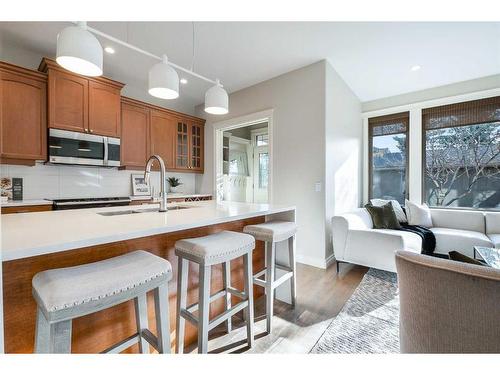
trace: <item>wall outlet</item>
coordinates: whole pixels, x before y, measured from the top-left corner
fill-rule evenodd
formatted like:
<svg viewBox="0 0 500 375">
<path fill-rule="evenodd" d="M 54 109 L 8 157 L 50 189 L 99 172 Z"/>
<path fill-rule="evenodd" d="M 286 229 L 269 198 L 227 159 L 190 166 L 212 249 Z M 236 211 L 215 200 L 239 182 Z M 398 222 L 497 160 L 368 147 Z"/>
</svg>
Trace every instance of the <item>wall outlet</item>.
<svg viewBox="0 0 500 375">
<path fill-rule="evenodd" d="M 316 182 L 315 185 L 315 191 L 317 192 L 321 192 L 321 182 Z"/>
</svg>

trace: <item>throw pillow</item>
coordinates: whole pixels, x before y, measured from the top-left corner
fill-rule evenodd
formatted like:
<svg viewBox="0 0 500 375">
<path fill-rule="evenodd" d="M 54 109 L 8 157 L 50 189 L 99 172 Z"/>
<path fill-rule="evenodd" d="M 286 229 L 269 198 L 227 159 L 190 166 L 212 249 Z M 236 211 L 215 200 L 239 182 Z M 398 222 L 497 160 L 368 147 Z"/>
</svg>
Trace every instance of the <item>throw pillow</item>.
<svg viewBox="0 0 500 375">
<path fill-rule="evenodd" d="M 365 205 L 365 207 L 368 211 L 372 218 L 373 224 L 374 229 L 398 229 L 401 227 L 394 211 L 391 203 L 390 202 L 382 206 L 375 206 L 370 203 Z"/>
<path fill-rule="evenodd" d="M 475 259 L 469 257 L 456 251 L 452 251 L 448 253 L 449 255 L 449 259 L 452 260 L 461 262 L 466 263 L 484 266 L 486 265 Z"/>
<path fill-rule="evenodd" d="M 429 208 L 426 204 L 420 205 L 411 202 L 405 199 L 405 208 L 408 220 L 408 225 L 417 225 L 429 228 L 433 226 L 432 222 L 431 213 Z"/>
<path fill-rule="evenodd" d="M 389 202 L 391 203 L 397 218 L 400 223 L 407 223 L 408 221 L 407 217 L 403 209 L 397 200 L 372 199 L 371 198 L 370 203 L 375 206 L 383 206 L 383 205 L 388 203 Z"/>
</svg>

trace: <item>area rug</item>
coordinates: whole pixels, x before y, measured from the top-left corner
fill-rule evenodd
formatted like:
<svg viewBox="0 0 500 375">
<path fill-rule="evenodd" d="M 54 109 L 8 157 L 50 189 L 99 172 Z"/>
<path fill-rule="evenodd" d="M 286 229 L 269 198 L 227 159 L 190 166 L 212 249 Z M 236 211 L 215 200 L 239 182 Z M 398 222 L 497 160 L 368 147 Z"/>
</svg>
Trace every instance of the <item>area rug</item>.
<svg viewBox="0 0 500 375">
<path fill-rule="evenodd" d="M 371 268 L 365 275 L 358 287 L 339 313 L 332 321 L 326 330 L 312 349 L 310 353 L 399 353 L 399 298 L 396 274 Z"/>
</svg>

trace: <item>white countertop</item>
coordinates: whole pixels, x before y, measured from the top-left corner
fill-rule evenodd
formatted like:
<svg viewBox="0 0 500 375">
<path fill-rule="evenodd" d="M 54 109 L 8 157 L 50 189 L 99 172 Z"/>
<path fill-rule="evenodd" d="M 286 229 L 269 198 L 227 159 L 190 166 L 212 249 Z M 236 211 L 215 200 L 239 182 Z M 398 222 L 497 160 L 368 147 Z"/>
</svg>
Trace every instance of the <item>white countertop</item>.
<svg viewBox="0 0 500 375">
<path fill-rule="evenodd" d="M 169 204 L 169 206 L 179 205 L 193 207 L 188 209 L 172 210 L 165 213 L 153 212 L 113 216 L 102 216 L 97 213 L 103 212 L 153 208 L 159 206 L 155 204 L 142 205 L 138 208 L 127 206 L 24 213 L 12 215 L 3 215 L 1 219 L 2 239 L 2 260 L 7 261 L 119 241 L 188 229 L 260 216 L 295 210 L 295 206 L 283 206 L 263 204 L 254 204 L 231 202 L 200 201 L 185 203 Z"/>
<path fill-rule="evenodd" d="M 43 199 L 38 199 L 36 200 L 27 200 L 15 201 L 11 200 L 1 204 L 2 207 L 9 207 L 24 206 L 45 205 L 51 205 L 53 202 L 49 200 Z"/>
</svg>

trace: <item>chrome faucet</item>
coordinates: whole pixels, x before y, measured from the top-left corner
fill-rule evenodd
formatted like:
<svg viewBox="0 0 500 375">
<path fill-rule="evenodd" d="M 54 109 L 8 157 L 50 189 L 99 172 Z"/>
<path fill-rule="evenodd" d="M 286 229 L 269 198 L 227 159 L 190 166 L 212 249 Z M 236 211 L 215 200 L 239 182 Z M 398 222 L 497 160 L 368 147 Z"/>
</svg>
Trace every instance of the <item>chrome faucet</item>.
<svg viewBox="0 0 500 375">
<path fill-rule="evenodd" d="M 167 212 L 167 196 L 166 189 L 165 168 L 165 164 L 162 158 L 158 155 L 152 155 L 148 160 L 145 169 L 144 178 L 147 185 L 150 181 L 150 173 L 153 162 L 157 160 L 160 166 L 160 207 L 159 212 Z"/>
</svg>

